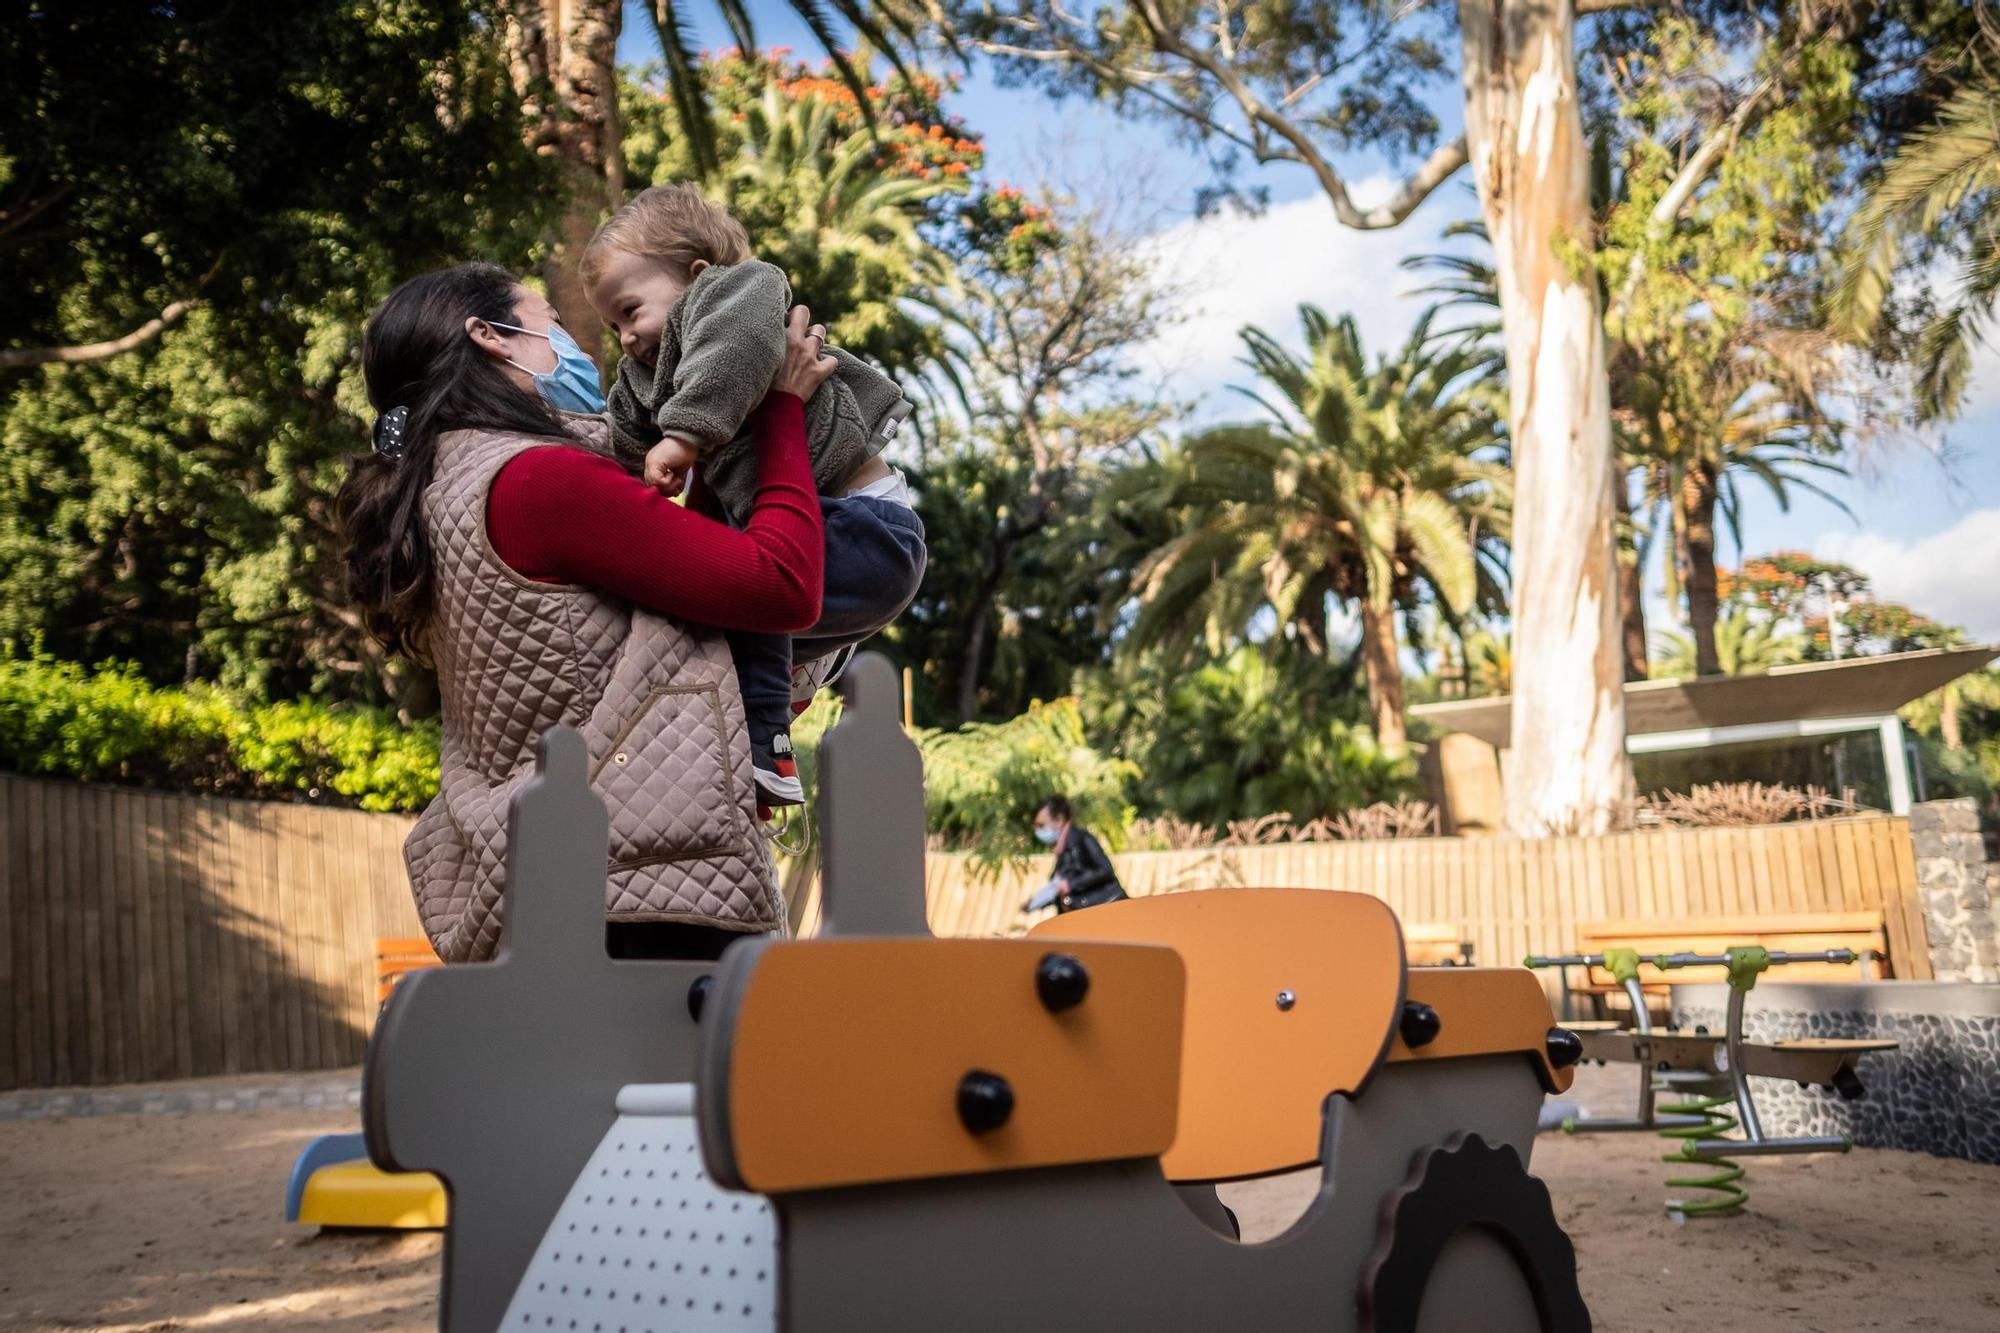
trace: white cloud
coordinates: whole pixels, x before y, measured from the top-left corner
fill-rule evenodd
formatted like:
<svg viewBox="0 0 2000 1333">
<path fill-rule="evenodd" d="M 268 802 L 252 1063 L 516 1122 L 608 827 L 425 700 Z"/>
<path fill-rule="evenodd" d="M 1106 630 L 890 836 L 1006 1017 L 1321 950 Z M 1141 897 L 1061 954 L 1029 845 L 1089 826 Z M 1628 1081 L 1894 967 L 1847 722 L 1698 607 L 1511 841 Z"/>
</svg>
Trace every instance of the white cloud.
<svg viewBox="0 0 2000 1333">
<path fill-rule="evenodd" d="M 1315 195 L 1276 205 L 1255 217 L 1228 213 L 1181 222 L 1149 238 L 1145 248 L 1165 275 L 1182 286 L 1183 317 L 1154 341 L 1132 350 L 1132 364 L 1163 382 L 1172 398 L 1201 401 L 1197 414 L 1203 420 L 1224 419 L 1256 410 L 1227 386 L 1250 383 L 1251 375 L 1241 364 L 1240 328 L 1254 323 L 1295 348 L 1303 344 L 1296 308 L 1308 301 L 1334 315 L 1353 314 L 1371 359 L 1399 345 L 1428 301 L 1410 294 L 1428 281 L 1427 275 L 1402 271 L 1398 263 L 1404 256 L 1439 248 L 1439 230 L 1471 203 L 1454 195 L 1435 199 L 1403 226 L 1381 231 L 1356 231 L 1340 225 L 1324 197 Z M 1364 208 L 1387 196 L 1394 184 L 1386 177 L 1372 177 L 1354 185 L 1356 200 Z"/>
<path fill-rule="evenodd" d="M 1819 556 L 1849 563 L 1870 576 L 1876 596 L 1903 603 L 1932 618 L 1964 627 L 1974 638 L 1988 642 L 2000 641 L 2000 507 L 1988 507 L 1968 512 L 1947 529 L 1907 543 L 1874 531 L 1838 531 L 1821 536 L 1810 548 Z"/>
</svg>

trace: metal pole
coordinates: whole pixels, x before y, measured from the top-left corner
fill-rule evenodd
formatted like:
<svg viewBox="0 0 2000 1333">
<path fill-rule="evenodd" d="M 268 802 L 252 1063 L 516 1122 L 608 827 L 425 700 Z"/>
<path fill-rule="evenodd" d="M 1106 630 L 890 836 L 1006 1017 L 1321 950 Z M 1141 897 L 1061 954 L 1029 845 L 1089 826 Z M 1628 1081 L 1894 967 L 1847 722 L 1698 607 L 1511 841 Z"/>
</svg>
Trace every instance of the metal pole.
<svg viewBox="0 0 2000 1333">
<path fill-rule="evenodd" d="M 1906 816 L 1910 813 L 1913 791 L 1912 774 L 1909 754 L 1904 742 L 1903 727 L 1899 716 L 1893 712 L 1882 718 L 1879 729 L 1891 813 L 1898 816 Z"/>
<path fill-rule="evenodd" d="M 905 666 L 902 671 L 903 703 L 903 722 L 906 730 L 914 730 L 913 705 L 913 672 L 911 667 Z"/>
<path fill-rule="evenodd" d="M 1748 1142 L 1761 1144 L 1763 1136 L 1742 1059 L 1743 1029 L 1743 1012 L 1747 990 L 1732 985 L 1727 1012 L 1726 1043 L 1729 1060 L 1729 1074 L 1738 1105 L 1740 1120 Z"/>
</svg>

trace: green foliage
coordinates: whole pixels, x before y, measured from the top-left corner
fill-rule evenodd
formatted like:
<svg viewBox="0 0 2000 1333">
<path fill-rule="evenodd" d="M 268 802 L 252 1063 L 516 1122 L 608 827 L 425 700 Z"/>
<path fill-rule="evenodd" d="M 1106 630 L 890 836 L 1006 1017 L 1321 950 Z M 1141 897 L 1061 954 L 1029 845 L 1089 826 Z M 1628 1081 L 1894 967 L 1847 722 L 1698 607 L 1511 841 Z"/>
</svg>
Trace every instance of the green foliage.
<svg viewBox="0 0 2000 1333">
<path fill-rule="evenodd" d="M 0 765 L 27 773 L 265 798 L 300 798 L 379 811 L 415 810 L 434 796 L 438 788 L 439 734 L 435 721 L 404 726 L 383 710 L 295 701 L 258 706 L 205 686 L 169 690 L 148 684 L 133 665 L 112 663 L 93 669 L 38 653 L 0 657 Z"/>
<path fill-rule="evenodd" d="M 984 162 L 979 136 L 941 108 L 950 86 L 928 75 L 895 76 L 864 90 L 879 122 L 871 129 L 854 94 L 838 79 L 781 55 L 727 53 L 697 66 L 702 88 L 715 117 L 712 165 L 697 159 L 698 145 L 680 130 L 673 85 L 644 70 L 623 80 L 621 99 L 628 181 L 633 187 L 696 178 L 743 223 L 759 256 L 783 268 L 837 343 L 903 376 L 923 375 L 942 352 L 942 332 L 906 303 L 951 285 L 947 255 L 990 245 L 1011 258 L 1045 233 L 1040 216 L 1005 217 L 1021 211 L 1019 191 L 974 188 L 973 178 Z"/>
<path fill-rule="evenodd" d="M 1062 794 L 1071 802 L 1077 820 L 1117 850 L 1133 817 L 1126 791 L 1139 777 L 1136 767 L 1091 748 L 1077 699 L 1063 698 L 1046 703 L 1034 702 L 1020 715 L 1001 723 L 976 723 L 955 730 L 919 729 L 913 735 L 924 756 L 927 818 L 930 833 L 953 851 L 971 850 L 988 863 L 1037 853 L 1031 829 L 1033 811 L 1051 795 Z M 816 787 L 818 743 L 838 718 L 841 706 L 831 694 L 825 694 L 795 723 L 792 734 L 802 777 L 810 793 Z"/>
<path fill-rule="evenodd" d="M 1987 340 L 1996 302 L 2000 302 L 2000 227 L 1993 222 L 1993 205 L 2000 188 L 2000 51 L 1988 46 L 1984 66 L 1941 108 L 1936 123 L 1911 138 L 1888 166 L 1850 225 L 1853 252 L 1836 294 L 1834 318 L 1840 331 L 1863 343 L 1894 336 L 1892 283 L 1935 244 L 1959 267 L 1955 279 L 1923 281 L 1925 292 L 1952 292 L 1946 300 L 1921 299 L 1899 318 L 1912 342 L 1918 415 L 1923 421 L 1955 418 L 1966 396 L 1974 350 Z"/>
<path fill-rule="evenodd" d="M 919 504 L 932 554 L 925 585 L 891 641 L 924 675 L 925 713 L 967 720 L 1017 714 L 1033 699 L 1068 693 L 1073 666 L 1104 659 L 1108 633 L 1098 617 L 1105 591 L 1124 587 L 1135 552 L 1124 539 L 1128 516 L 1095 503 L 1121 471 L 1148 452 L 1171 409 L 1130 391 L 1129 349 L 1152 338 L 1171 317 L 1172 299 L 1134 245 L 1090 216 L 1044 214 L 996 192 L 997 213 L 982 216 L 1008 227 L 999 252 L 976 250 L 958 257 L 956 303 L 945 316 L 952 358 L 946 364 L 964 401 L 962 419 L 951 421 L 927 455 Z M 1038 257 L 1024 268 L 1018 261 L 1023 244 Z M 1034 232 L 1045 223 L 1060 227 L 1051 240 Z"/>
<path fill-rule="evenodd" d="M 0 322 L 0 347 L 14 350 L 92 342 L 130 332 L 174 301 L 198 302 L 180 323 L 130 353 L 94 363 L 0 370 L 0 637 L 39 636 L 58 657 L 134 661 L 150 680 L 216 679 L 254 693 L 378 697 L 381 656 L 345 611 L 334 566 L 328 504 L 344 455 L 367 445 L 356 351 L 363 317 L 392 285 L 420 271 L 476 255 L 526 269 L 555 199 L 545 167 L 526 146 L 494 7 L 479 0 L 410 0 L 366 5 L 320 0 L 276 6 L 106 3 L 42 6 L 35 20 L 0 25 L 0 206 L 10 285 Z"/>
<path fill-rule="evenodd" d="M 1284 814 L 1298 823 L 1420 793 L 1412 761 L 1384 755 L 1363 718 L 1363 704 L 1349 672 L 1301 653 L 1242 647 L 1190 670 L 1176 670 L 1160 657 L 1148 657 L 1127 673 L 1096 673 L 1083 694 L 1093 731 L 1144 776 L 1134 788 L 1134 801 L 1143 816 L 1169 816 L 1218 829 L 1237 820 Z"/>
<path fill-rule="evenodd" d="M 1071 802 L 1075 819 L 1117 850 L 1133 816 L 1126 797 L 1127 786 L 1138 779 L 1140 770 L 1129 762 L 1104 756 L 1089 745 L 1078 700 L 1070 698 L 1035 704 L 1019 716 L 1000 723 L 973 723 L 952 731 L 919 730 L 917 736 L 926 764 L 926 807 L 932 833 L 988 857 L 1029 855 L 1036 850 L 1030 830 L 1034 810 L 1051 795 L 1061 794 Z"/>
<path fill-rule="evenodd" d="M 1781 622 L 1755 617 L 1747 606 L 1733 602 L 1725 605 L 1715 625 L 1715 639 L 1721 673 L 1731 675 L 1753 673 L 1803 660 L 1806 646 L 1805 636 Z M 1657 635 L 1652 674 L 1655 679 L 1684 679 L 1696 676 L 1696 648 L 1691 636 L 1671 631 Z"/>
<path fill-rule="evenodd" d="M 1186 515 L 1176 535 L 1150 555 L 1138 572 L 1139 610 L 1130 635 L 1130 647 L 1183 655 L 1242 642 L 1266 615 L 1324 657 L 1328 598 L 1380 612 L 1432 603 L 1450 618 L 1500 603 L 1500 570 L 1511 495 L 1497 401 L 1479 378 L 1489 357 L 1476 343 L 1438 341 L 1422 319 L 1398 353 L 1369 365 L 1354 322 L 1302 306 L 1307 350 L 1302 358 L 1259 329 L 1245 329 L 1246 360 L 1262 381 L 1250 396 L 1267 411 L 1265 424 L 1217 427 L 1195 437 L 1150 476 L 1138 473 L 1120 484 L 1113 503 L 1160 503 Z M 1397 681 L 1370 681 L 1378 718 L 1401 715 Z M 1383 660 L 1394 660 L 1396 645 L 1382 644 Z"/>
<path fill-rule="evenodd" d="M 1451 74 L 1447 51 L 1456 42 L 1442 7 L 1347 0 L 1307 4 L 1102 4 L 1080 11 L 1053 0 L 957 0 L 927 7 L 960 41 L 989 53 L 1003 82 L 1039 84 L 1056 97 L 1082 96 L 1106 101 L 1126 115 L 1163 121 L 1171 132 L 1203 150 L 1215 177 L 1198 201 L 1208 207 L 1232 198 L 1260 202 L 1267 191 L 1253 180 L 1245 189 L 1241 172 L 1271 162 L 1318 163 L 1348 151 L 1375 151 L 1392 160 L 1430 148 L 1440 129 L 1429 96 Z"/>
</svg>

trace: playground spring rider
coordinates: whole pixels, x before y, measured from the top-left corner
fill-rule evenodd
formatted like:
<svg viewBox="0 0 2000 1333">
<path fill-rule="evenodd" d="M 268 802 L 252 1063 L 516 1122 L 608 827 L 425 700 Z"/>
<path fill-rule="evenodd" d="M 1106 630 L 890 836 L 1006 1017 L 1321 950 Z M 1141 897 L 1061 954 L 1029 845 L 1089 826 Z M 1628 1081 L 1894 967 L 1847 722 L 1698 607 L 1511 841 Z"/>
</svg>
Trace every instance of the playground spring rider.
<svg viewBox="0 0 2000 1333">
<path fill-rule="evenodd" d="M 895 678 L 885 660 L 864 655 L 847 674 L 848 711 L 821 743 L 825 929 L 814 939 L 745 938 L 718 963 L 612 961 L 603 948 L 607 816 L 587 784 L 582 737 L 562 728 L 543 737 L 539 773 L 512 802 L 503 939 L 493 963 L 416 973 L 393 994 L 369 1052 L 363 1110 L 372 1157 L 385 1168 L 436 1170 L 452 1190 L 440 1321 L 447 1329 L 1075 1330 L 1222 1327 L 1268 1330 L 1587 1331 L 1570 1244 L 1526 1164 L 1544 1092 L 1565 1089 L 1579 1048 L 1526 970 L 1406 968 L 1397 919 L 1377 898 L 1326 890 L 1230 890 L 1108 904 L 1021 939 L 933 939 L 925 926 L 920 756 L 897 725 Z M 1282 1238 L 1241 1245 L 1213 1184 L 1319 1164 L 1320 1197 Z"/>
<path fill-rule="evenodd" d="M 1668 1211 L 1680 1217 L 1738 1212 L 1746 1202 L 1745 1169 L 1732 1159 L 1745 1156 L 1850 1151 L 1853 1142 L 1846 1136 L 1767 1137 L 1763 1132 L 1749 1078 L 1757 1075 L 1828 1087 L 1851 1099 L 1865 1094 L 1854 1065 L 1863 1053 L 1896 1048 L 1894 1041 L 1803 1039 L 1754 1044 L 1744 1037 L 1744 1005 L 1759 976 L 1770 967 L 1799 963 L 1853 963 L 1857 955 L 1846 949 L 1805 952 L 1771 951 L 1759 946 L 1738 946 L 1717 955 L 1679 953 L 1643 958 L 1632 949 L 1610 949 L 1603 953 L 1526 958 L 1528 968 L 1583 966 L 1603 968 L 1625 990 L 1635 1026 L 1624 1029 L 1617 1021 L 1573 1022 L 1586 1059 L 1639 1065 L 1638 1114 L 1633 1118 L 1571 1118 L 1562 1125 L 1566 1132 L 1655 1131 L 1680 1145 L 1663 1159 L 1670 1164 L 1707 1163 L 1714 1167 L 1711 1174 L 1670 1177 L 1669 1187 L 1707 1191 L 1708 1197 L 1668 1200 Z M 1696 966 L 1723 967 L 1730 990 L 1724 1033 L 1654 1029 L 1638 976 L 1642 964 L 1667 972 Z M 1687 1100 L 1656 1106 L 1661 1091 L 1683 1095 Z M 1728 1137 L 1740 1125 L 1742 1137 Z"/>
</svg>

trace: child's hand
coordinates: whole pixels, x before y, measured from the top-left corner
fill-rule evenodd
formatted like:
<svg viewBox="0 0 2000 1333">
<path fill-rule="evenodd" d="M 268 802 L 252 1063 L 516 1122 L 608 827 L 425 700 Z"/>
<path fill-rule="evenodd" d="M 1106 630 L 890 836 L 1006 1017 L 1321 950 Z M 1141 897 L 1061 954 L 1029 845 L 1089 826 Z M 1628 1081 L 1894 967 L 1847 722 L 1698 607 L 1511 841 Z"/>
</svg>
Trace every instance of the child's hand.
<svg viewBox="0 0 2000 1333">
<path fill-rule="evenodd" d="M 698 459 L 693 448 L 684 442 L 669 436 L 651 448 L 645 456 L 643 475 L 644 480 L 669 498 L 679 495 L 685 487 L 687 472 Z"/>
</svg>

